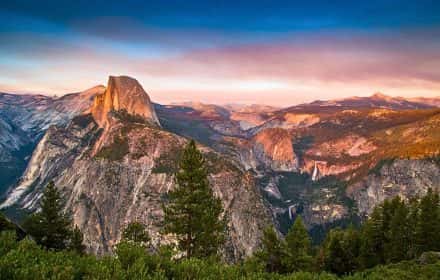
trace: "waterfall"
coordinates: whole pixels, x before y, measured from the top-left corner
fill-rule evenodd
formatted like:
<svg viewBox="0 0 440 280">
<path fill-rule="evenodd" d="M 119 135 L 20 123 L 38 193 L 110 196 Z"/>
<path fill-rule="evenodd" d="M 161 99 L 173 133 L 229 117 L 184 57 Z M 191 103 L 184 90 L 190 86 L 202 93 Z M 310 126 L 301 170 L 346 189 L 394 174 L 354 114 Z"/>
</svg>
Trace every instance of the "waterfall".
<svg viewBox="0 0 440 280">
<path fill-rule="evenodd" d="M 314 163 L 314 169 L 312 173 L 312 181 L 317 181 L 319 178 L 319 169 L 318 169 L 316 161 Z"/>
</svg>

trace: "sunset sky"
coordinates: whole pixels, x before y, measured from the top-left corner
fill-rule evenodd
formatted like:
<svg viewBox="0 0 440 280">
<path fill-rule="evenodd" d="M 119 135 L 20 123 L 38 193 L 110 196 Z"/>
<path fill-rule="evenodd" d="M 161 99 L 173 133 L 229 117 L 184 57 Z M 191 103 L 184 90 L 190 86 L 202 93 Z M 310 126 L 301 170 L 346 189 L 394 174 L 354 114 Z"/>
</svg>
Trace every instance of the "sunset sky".
<svg viewBox="0 0 440 280">
<path fill-rule="evenodd" d="M 166 103 L 192 100 L 213 103 L 261 103 L 273 105 L 290 105 L 315 100 L 370 95 L 377 91 L 394 96 L 440 96 L 440 1 L 218 1 L 81 1 L 14 1 L 0 1 L 0 91 L 20 93 L 62 94 L 84 90 L 98 84 L 105 84 L 108 75 L 128 75 L 138 79 L 155 102 Z"/>
</svg>

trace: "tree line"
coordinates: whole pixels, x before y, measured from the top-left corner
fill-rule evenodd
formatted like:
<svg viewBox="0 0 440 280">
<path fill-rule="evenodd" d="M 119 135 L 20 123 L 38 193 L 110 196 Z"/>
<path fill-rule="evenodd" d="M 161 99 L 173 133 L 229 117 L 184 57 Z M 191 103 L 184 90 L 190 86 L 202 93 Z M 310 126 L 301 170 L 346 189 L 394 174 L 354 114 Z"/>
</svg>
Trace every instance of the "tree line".
<svg viewBox="0 0 440 280">
<path fill-rule="evenodd" d="M 283 241 L 272 227 L 265 230 L 263 241 L 263 249 L 255 256 L 264 263 L 267 271 L 282 273 L 290 273 L 294 271 L 328 271 L 340 275 L 346 274 L 367 269 L 380 265 L 395 263 L 420 257 L 423 253 L 432 251 L 436 252 L 440 251 L 440 205 L 439 194 L 428 188 L 427 194 L 420 198 L 416 198 L 406 201 L 397 196 L 391 200 L 386 200 L 381 204 L 375 207 L 368 219 L 358 228 L 351 226 L 345 229 L 338 228 L 330 230 L 322 244 L 317 248 L 312 248 L 309 236 L 302 222 L 301 217 L 297 217 L 293 225 Z"/>
</svg>

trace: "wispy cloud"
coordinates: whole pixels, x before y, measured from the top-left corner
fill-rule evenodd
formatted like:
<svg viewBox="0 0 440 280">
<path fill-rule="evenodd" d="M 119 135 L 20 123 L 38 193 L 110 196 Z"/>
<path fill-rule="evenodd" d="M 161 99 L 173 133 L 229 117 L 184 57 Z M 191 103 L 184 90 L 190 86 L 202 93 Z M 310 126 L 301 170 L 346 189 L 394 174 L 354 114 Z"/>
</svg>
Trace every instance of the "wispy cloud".
<svg viewBox="0 0 440 280">
<path fill-rule="evenodd" d="M 440 28 L 408 28 L 400 30 L 378 29 L 373 32 L 369 30 L 345 29 L 311 31 L 307 29 L 279 33 L 269 32 L 228 32 L 191 28 L 183 30 L 152 26 L 137 20 L 110 16 L 84 20 L 73 20 L 64 25 L 40 19 L 33 29 L 17 28 L 12 32 L 3 32 L 0 36 L 0 90 L 7 91 L 59 94 L 83 90 L 96 84 L 104 83 L 108 75 L 130 75 L 141 81 L 154 100 L 160 102 L 169 102 L 195 99 L 207 102 L 257 102 L 281 105 L 352 95 L 367 95 L 379 90 L 387 94 L 406 96 L 438 96 L 440 92 Z M 28 24 L 34 20 L 16 21 Z"/>
</svg>

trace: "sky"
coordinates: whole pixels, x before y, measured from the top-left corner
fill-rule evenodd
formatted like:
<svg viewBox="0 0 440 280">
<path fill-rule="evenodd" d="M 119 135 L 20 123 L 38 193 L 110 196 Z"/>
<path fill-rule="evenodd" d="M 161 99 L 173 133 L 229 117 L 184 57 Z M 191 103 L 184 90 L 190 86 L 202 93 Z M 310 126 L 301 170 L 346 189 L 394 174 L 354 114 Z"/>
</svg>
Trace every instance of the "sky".
<svg viewBox="0 0 440 280">
<path fill-rule="evenodd" d="M 60 96 L 67 93 L 81 91 L 99 84 L 105 84 L 109 75 L 126 75 L 136 78 L 154 101 L 164 104 L 187 101 L 199 101 L 209 103 L 241 103 L 286 106 L 321 99 L 332 99 L 353 96 L 366 96 L 379 92 L 393 96 L 413 97 L 418 96 L 431 97 L 440 96 L 440 1 L 374 1 L 346 1 L 342 0 L 324 1 L 190 1 L 144 1 L 29 1 L 16 0 L 0 2 L 0 92 L 34 93 Z"/>
</svg>

